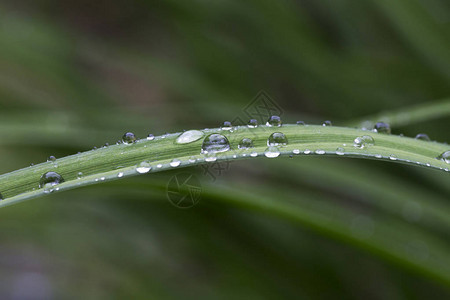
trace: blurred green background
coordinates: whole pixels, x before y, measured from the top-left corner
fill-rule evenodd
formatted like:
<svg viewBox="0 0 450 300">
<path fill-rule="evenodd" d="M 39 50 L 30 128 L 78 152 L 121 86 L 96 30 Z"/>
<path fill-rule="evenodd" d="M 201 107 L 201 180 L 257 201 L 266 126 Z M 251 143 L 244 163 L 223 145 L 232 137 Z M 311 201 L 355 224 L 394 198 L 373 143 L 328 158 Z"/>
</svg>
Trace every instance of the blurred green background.
<svg viewBox="0 0 450 300">
<path fill-rule="evenodd" d="M 338 126 L 382 112 L 398 111 L 450 97 L 450 1 L 442 0 L 205 1 L 85 0 L 0 0 L 0 132 L 1 174 L 41 162 L 51 155 L 61 157 L 115 142 L 128 130 L 142 137 L 195 128 L 216 127 L 223 121 L 245 116 L 242 111 L 263 90 L 283 111 L 283 121 L 290 124 L 300 120 L 316 124 L 328 119 Z M 450 190 L 448 174 L 384 162 L 302 156 L 295 159 L 255 160 L 232 163 L 223 173 L 211 168 L 212 176 L 199 167 L 185 170 L 197 175 L 205 191 L 198 205 L 188 210 L 177 209 L 167 201 L 164 186 L 176 172 L 152 174 L 48 196 L 0 210 L 0 299 L 10 299 L 440 299 L 448 298 L 450 282 Z M 268 211 L 264 212 L 221 199 L 213 191 L 223 192 L 233 199 L 249 196 L 274 199 L 276 203 L 293 205 L 308 218 L 323 220 L 324 229 L 336 222 L 346 230 L 340 236 L 302 222 L 295 222 Z M 449 142 L 449 116 L 393 127 L 393 133 L 414 136 L 422 131 L 439 142 Z M 369 247 L 376 243 L 423 265 L 440 265 L 439 277 Z M 353 242 L 360 238 L 367 246 Z"/>
</svg>

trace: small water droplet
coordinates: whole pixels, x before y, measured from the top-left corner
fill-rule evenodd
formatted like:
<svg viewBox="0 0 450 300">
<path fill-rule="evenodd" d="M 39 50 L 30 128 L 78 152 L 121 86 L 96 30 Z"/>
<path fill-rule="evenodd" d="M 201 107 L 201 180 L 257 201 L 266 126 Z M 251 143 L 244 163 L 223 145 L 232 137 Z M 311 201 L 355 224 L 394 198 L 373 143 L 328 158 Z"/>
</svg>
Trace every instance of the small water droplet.
<svg viewBox="0 0 450 300">
<path fill-rule="evenodd" d="M 224 152 L 230 150 L 230 145 L 228 139 L 224 136 L 220 134 L 212 134 L 204 138 L 204 140 L 202 146 L 201 153 L 215 153 Z"/>
<path fill-rule="evenodd" d="M 123 177 L 124 173 L 123 172 L 119 172 L 117 175 L 118 179 L 119 178 Z"/>
<path fill-rule="evenodd" d="M 196 161 L 196 157 L 192 156 L 189 158 L 189 162 L 191 163 L 195 163 Z"/>
<path fill-rule="evenodd" d="M 204 133 L 202 131 L 196 130 L 190 130 L 183 133 L 176 139 L 175 143 L 180 144 L 185 144 L 194 142 L 200 139 L 204 136 Z"/>
<path fill-rule="evenodd" d="M 446 151 L 441 154 L 436 158 L 440 160 L 441 160 L 448 164 L 450 163 L 450 150 L 449 150 L 447 151 Z"/>
<path fill-rule="evenodd" d="M 339 155 L 344 155 L 345 153 L 345 149 L 341 147 L 338 147 L 336 150 L 336 154 Z"/>
<path fill-rule="evenodd" d="M 381 154 L 377 154 L 376 153 L 375 158 L 380 158 L 378 159 L 382 158 L 382 155 Z"/>
<path fill-rule="evenodd" d="M 249 155 L 252 157 L 257 157 L 258 155 L 258 153 L 257 152 L 253 152 Z"/>
<path fill-rule="evenodd" d="M 175 158 L 176 159 L 174 159 L 170 162 L 170 166 L 172 167 L 176 167 L 180 166 L 181 162 L 180 160 Z"/>
<path fill-rule="evenodd" d="M 280 154 L 280 152 L 278 148 L 274 146 L 270 146 L 265 150 L 264 155 L 269 158 L 275 158 L 279 156 Z"/>
<path fill-rule="evenodd" d="M 101 177 L 100 180 L 103 181 L 107 178 L 104 177 Z"/>
<path fill-rule="evenodd" d="M 155 139 L 155 136 L 152 134 L 148 134 L 148 135 L 146 139 L 150 141 Z"/>
<path fill-rule="evenodd" d="M 137 139 L 134 133 L 130 132 L 128 132 L 123 135 L 122 140 L 124 144 L 131 144 L 135 143 Z"/>
<path fill-rule="evenodd" d="M 232 125 L 231 122 L 227 121 L 224 121 L 221 127 L 222 130 L 230 130 L 232 129 Z"/>
<path fill-rule="evenodd" d="M 332 122 L 328 120 L 327 120 L 325 121 L 324 121 L 322 125 L 325 126 L 332 126 Z"/>
<path fill-rule="evenodd" d="M 421 134 L 417 134 L 415 138 L 415 139 L 427 141 L 430 141 L 430 139 L 428 135 L 427 134 L 419 133 Z"/>
<path fill-rule="evenodd" d="M 238 146 L 239 149 L 247 149 L 252 148 L 254 147 L 253 142 L 251 139 L 247 138 L 243 138 L 239 143 Z"/>
<path fill-rule="evenodd" d="M 369 135 L 366 135 L 362 136 L 355 138 L 354 143 L 354 147 L 361 149 L 363 149 L 374 145 L 375 143 L 374 139 L 370 136 Z"/>
<path fill-rule="evenodd" d="M 258 123 L 256 119 L 250 119 L 248 122 L 247 126 L 250 128 L 256 128 L 258 125 Z"/>
<path fill-rule="evenodd" d="M 298 149 L 294 149 L 292 152 L 295 154 L 300 154 L 300 150 Z"/>
<path fill-rule="evenodd" d="M 389 159 L 394 161 L 397 160 L 397 156 L 395 154 L 391 154 L 389 157 Z"/>
<path fill-rule="evenodd" d="M 82 172 L 78 172 L 77 177 L 79 179 L 81 179 L 83 177 L 83 173 Z"/>
<path fill-rule="evenodd" d="M 389 124 L 384 122 L 379 122 L 374 125 L 374 131 L 380 133 L 386 134 L 390 134 L 391 133 L 391 129 Z"/>
<path fill-rule="evenodd" d="M 314 152 L 317 154 L 322 155 L 326 153 L 325 151 L 321 149 L 318 149 Z"/>
<path fill-rule="evenodd" d="M 282 125 L 281 118 L 278 116 L 274 116 L 276 115 L 272 116 L 271 116 L 266 123 L 267 126 L 272 127 L 280 127 Z"/>
<path fill-rule="evenodd" d="M 215 154 L 216 153 L 206 153 L 205 156 L 205 161 L 208 162 L 213 162 L 217 160 L 217 158 Z"/>
<path fill-rule="evenodd" d="M 157 164 L 157 166 L 156 166 L 158 169 L 163 167 L 163 165 L 161 164 Z"/>
<path fill-rule="evenodd" d="M 55 162 L 56 161 L 56 157 L 54 156 L 49 156 L 47 160 L 47 162 Z"/>
<path fill-rule="evenodd" d="M 303 121 L 297 121 L 296 123 L 297 125 L 301 125 L 301 126 L 305 125 L 305 122 Z"/>
<path fill-rule="evenodd" d="M 53 186 L 61 183 L 65 181 L 64 180 L 62 176 L 55 172 L 51 171 L 42 175 L 40 179 L 39 186 L 41 188 L 43 188 L 45 186 Z"/>
<path fill-rule="evenodd" d="M 284 133 L 279 132 L 275 132 L 270 135 L 267 141 L 267 145 L 270 146 L 284 146 L 288 144 L 288 141 Z"/>
<path fill-rule="evenodd" d="M 307 149 L 305 149 L 304 151 L 304 155 L 305 154 L 307 155 L 311 153 L 311 150 Z"/>
<path fill-rule="evenodd" d="M 136 171 L 141 174 L 148 173 L 151 169 L 151 164 L 149 162 L 145 161 L 141 162 L 136 168 Z"/>
</svg>

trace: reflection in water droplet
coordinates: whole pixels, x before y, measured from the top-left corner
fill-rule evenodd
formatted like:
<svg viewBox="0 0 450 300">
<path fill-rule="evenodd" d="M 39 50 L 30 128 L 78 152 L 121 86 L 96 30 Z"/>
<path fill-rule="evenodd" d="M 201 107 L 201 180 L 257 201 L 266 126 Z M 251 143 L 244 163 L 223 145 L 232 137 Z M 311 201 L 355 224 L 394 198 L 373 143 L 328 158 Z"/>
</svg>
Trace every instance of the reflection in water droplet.
<svg viewBox="0 0 450 300">
<path fill-rule="evenodd" d="M 267 141 L 267 145 L 270 146 L 284 146 L 288 144 L 288 141 L 285 135 L 286 134 L 284 134 L 280 132 L 275 132 L 270 135 Z"/>
<path fill-rule="evenodd" d="M 148 173 L 151 169 L 151 164 L 149 162 L 145 161 L 141 162 L 136 168 L 136 171 L 141 174 Z"/>
<path fill-rule="evenodd" d="M 239 143 L 238 146 L 239 149 L 247 149 L 252 148 L 254 147 L 253 142 L 251 139 L 247 138 L 243 138 Z"/>
<path fill-rule="evenodd" d="M 61 183 L 65 181 L 64 180 L 62 176 L 55 172 L 51 171 L 42 175 L 40 179 L 39 186 L 41 188 L 43 188 L 45 186 L 53 186 Z"/>
<path fill-rule="evenodd" d="M 448 165 L 450 162 L 450 150 L 446 151 L 441 154 L 436 158 L 440 160 L 441 160 L 447 163 Z"/>
<path fill-rule="evenodd" d="M 265 150 L 264 155 L 269 158 L 275 158 L 279 156 L 280 154 L 280 152 L 278 148 L 274 146 L 270 146 Z"/>
<path fill-rule="evenodd" d="M 172 167 L 176 167 L 180 166 L 181 162 L 179 159 L 174 159 L 170 162 L 170 166 Z"/>
<path fill-rule="evenodd" d="M 420 133 L 422 134 L 417 134 L 415 138 L 415 139 L 427 141 L 430 141 L 430 139 L 428 135 L 426 134 Z"/>
<path fill-rule="evenodd" d="M 135 133 L 128 132 L 123 135 L 122 140 L 124 144 L 130 144 L 135 143 L 137 139 L 135 135 L 133 134 Z"/>
<path fill-rule="evenodd" d="M 256 128 L 258 125 L 258 123 L 256 119 L 250 119 L 248 122 L 247 126 L 250 128 Z"/>
<path fill-rule="evenodd" d="M 77 177 L 79 179 L 81 179 L 83 177 L 83 173 L 82 172 L 78 172 Z"/>
<path fill-rule="evenodd" d="M 271 116 L 266 123 L 267 126 L 272 127 L 280 127 L 282 125 L 281 118 L 278 116 Z"/>
<path fill-rule="evenodd" d="M 380 133 L 389 134 L 391 133 L 391 129 L 389 124 L 384 122 L 377 122 L 374 127 L 374 131 Z"/>
<path fill-rule="evenodd" d="M 183 133 L 176 139 L 175 143 L 178 144 L 185 144 L 194 142 L 198 140 L 204 136 L 204 134 L 202 131 L 196 130 L 190 130 Z"/>
<path fill-rule="evenodd" d="M 203 153 L 213 153 L 224 152 L 230 150 L 230 145 L 228 139 L 224 136 L 220 134 L 212 134 L 204 138 L 201 151 Z"/>
<path fill-rule="evenodd" d="M 365 135 L 360 137 L 355 138 L 354 143 L 354 147 L 361 149 L 363 149 L 374 145 L 375 143 L 374 139 L 370 136 L 369 135 Z"/>
</svg>

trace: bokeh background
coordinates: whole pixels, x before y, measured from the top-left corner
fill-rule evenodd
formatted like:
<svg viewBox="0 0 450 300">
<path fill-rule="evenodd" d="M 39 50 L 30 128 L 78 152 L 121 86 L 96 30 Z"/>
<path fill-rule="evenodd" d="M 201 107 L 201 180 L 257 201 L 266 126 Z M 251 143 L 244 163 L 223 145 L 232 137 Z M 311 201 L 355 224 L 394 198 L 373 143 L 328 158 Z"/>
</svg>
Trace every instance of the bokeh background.
<svg viewBox="0 0 450 300">
<path fill-rule="evenodd" d="M 128 130 L 141 137 L 196 128 L 215 127 L 240 115 L 261 90 L 283 109 L 283 122 L 302 120 L 314 124 L 327 120 L 342 126 L 383 112 L 400 111 L 435 102 L 446 103 L 450 93 L 450 2 L 443 0 L 322 0 L 238 1 L 52 0 L 0 0 L 0 173 L 4 173 L 45 161 L 48 156 L 62 157 L 117 141 Z M 269 211 L 262 212 L 214 197 L 214 193 L 205 193 L 197 206 L 187 210 L 177 209 L 168 202 L 163 187 L 175 173 L 152 174 L 49 196 L 1 209 L 0 214 L 0 299 L 356 299 L 443 299 L 449 296 L 450 275 L 449 260 L 440 260 L 440 277 L 372 249 L 372 244 L 391 246 L 412 260 L 431 266 L 436 252 L 449 259 L 450 212 L 448 174 L 384 162 L 304 156 L 294 159 L 256 160 L 233 163 L 223 171 L 210 169 L 214 177 L 199 167 L 185 170 L 197 175 L 205 191 L 224 191 L 232 198 L 246 197 L 241 191 L 298 207 L 305 219 L 332 220 L 347 229 L 340 235 L 329 234 L 325 220 L 321 229 L 306 222 L 294 222 Z M 422 132 L 441 142 L 449 142 L 449 115 L 393 126 L 393 133 L 413 136 Z"/>
</svg>

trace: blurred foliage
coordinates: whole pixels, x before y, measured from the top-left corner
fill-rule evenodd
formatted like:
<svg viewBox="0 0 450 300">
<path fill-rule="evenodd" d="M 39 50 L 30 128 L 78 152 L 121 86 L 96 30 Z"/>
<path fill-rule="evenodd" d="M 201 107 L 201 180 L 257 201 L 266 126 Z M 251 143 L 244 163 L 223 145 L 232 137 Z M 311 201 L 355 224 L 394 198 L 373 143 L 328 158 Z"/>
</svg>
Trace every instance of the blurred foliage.
<svg viewBox="0 0 450 300">
<path fill-rule="evenodd" d="M 239 115 L 261 89 L 265 91 L 284 109 L 283 120 L 293 122 L 300 119 L 313 124 L 329 118 L 335 124 L 346 124 L 381 112 L 398 111 L 450 96 L 450 2 L 443 0 L 354 1 L 350 0 L 248 1 L 104 1 L 1 0 L 0 9 L 0 152 L 3 158 L 0 172 L 4 173 L 46 160 L 49 155 L 60 157 L 114 142 L 127 130 L 142 136 L 202 127 L 214 127 Z M 442 299 L 449 294 L 450 270 L 444 262 L 441 278 L 436 278 L 368 249 L 286 218 L 222 201 L 214 194 L 206 192 L 195 209 L 177 210 L 165 199 L 164 184 L 177 172 L 151 175 L 54 195 L 0 210 L 0 299 L 120 298 L 257 299 L 301 298 L 392 299 Z M 240 190 L 251 191 L 255 197 L 271 197 L 281 204 L 294 202 L 300 211 L 321 206 L 312 217 L 331 218 L 339 210 L 348 215 L 347 230 L 364 240 L 373 238 L 372 233 L 387 226 L 393 234 L 404 237 L 400 251 L 425 264 L 435 249 L 449 249 L 450 214 L 448 174 L 381 162 L 342 159 L 301 157 L 291 160 L 236 162 L 214 180 L 200 168 L 189 169 L 197 174 L 207 191 L 228 191 L 232 199 Z M 449 115 L 436 119 L 400 124 L 392 132 L 411 136 L 424 131 L 434 140 L 449 141 Z"/>
</svg>

